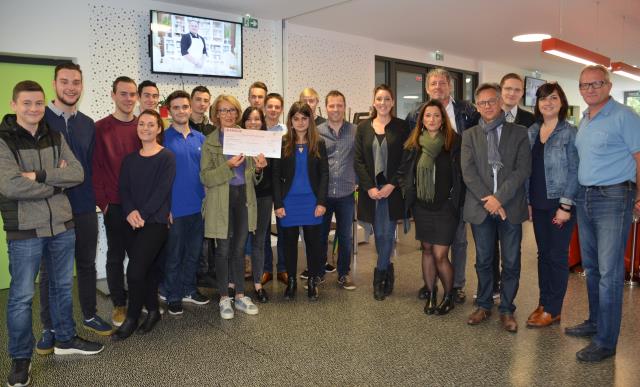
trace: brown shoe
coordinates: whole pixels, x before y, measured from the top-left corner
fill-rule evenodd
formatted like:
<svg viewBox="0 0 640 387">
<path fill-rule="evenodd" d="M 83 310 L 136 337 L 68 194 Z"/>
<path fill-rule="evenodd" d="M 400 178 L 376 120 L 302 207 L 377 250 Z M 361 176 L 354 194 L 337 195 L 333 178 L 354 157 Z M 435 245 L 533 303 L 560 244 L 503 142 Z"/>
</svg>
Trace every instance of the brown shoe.
<svg viewBox="0 0 640 387">
<path fill-rule="evenodd" d="M 269 282 L 272 281 L 273 277 L 272 273 L 268 272 L 264 272 L 261 278 L 261 284 L 264 285 Z"/>
<path fill-rule="evenodd" d="M 550 313 L 546 312 L 539 313 L 534 319 L 527 320 L 527 326 L 530 327 L 536 327 L 534 328 L 545 327 L 560 322 L 561 316 L 559 315 L 552 317 Z"/>
<path fill-rule="evenodd" d="M 511 314 L 501 314 L 500 319 L 501 322 L 504 329 L 509 332 L 513 333 L 517 332 L 517 323 L 513 315 Z"/>
<path fill-rule="evenodd" d="M 288 282 L 288 273 L 286 272 L 278 272 L 277 275 L 277 280 L 282 283 L 286 285 Z"/>
<path fill-rule="evenodd" d="M 491 311 L 480 308 L 477 308 L 469 317 L 467 323 L 470 325 L 476 325 L 484 321 L 490 317 L 491 315 Z"/>
<path fill-rule="evenodd" d="M 538 316 L 544 312 L 544 309 L 542 305 L 538 305 L 536 309 L 530 314 L 527 320 L 527 323 L 532 320 L 536 319 Z"/>
</svg>

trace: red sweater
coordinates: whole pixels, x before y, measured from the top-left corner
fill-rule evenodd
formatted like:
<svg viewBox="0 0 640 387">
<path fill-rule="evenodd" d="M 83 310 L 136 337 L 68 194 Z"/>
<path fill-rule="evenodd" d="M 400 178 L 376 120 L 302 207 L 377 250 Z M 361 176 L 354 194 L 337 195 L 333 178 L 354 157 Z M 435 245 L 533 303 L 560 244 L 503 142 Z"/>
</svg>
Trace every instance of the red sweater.
<svg viewBox="0 0 640 387">
<path fill-rule="evenodd" d="M 103 212 L 108 204 L 120 204 L 119 189 L 119 178 L 121 165 L 125 156 L 139 150 L 142 146 L 137 134 L 137 118 L 129 122 L 123 122 L 110 115 L 96 122 L 96 135 L 93 162 L 93 184 L 97 204 Z"/>
</svg>

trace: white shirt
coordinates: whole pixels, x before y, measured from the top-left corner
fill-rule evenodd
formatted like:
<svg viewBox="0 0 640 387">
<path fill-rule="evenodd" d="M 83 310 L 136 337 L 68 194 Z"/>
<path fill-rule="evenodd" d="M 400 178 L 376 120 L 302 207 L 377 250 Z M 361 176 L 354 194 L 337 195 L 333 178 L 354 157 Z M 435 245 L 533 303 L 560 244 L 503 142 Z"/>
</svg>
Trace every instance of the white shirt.
<svg viewBox="0 0 640 387">
<path fill-rule="evenodd" d="M 505 113 L 510 112 L 514 120 L 514 122 L 517 114 L 518 108 L 518 106 L 517 105 L 512 108 L 513 109 L 507 110 L 503 109 Z"/>
<path fill-rule="evenodd" d="M 456 124 L 454 108 L 453 105 L 454 101 L 453 97 L 449 96 L 449 102 L 446 107 L 446 111 L 449 118 L 450 124 L 454 131 L 458 132 Z"/>
</svg>

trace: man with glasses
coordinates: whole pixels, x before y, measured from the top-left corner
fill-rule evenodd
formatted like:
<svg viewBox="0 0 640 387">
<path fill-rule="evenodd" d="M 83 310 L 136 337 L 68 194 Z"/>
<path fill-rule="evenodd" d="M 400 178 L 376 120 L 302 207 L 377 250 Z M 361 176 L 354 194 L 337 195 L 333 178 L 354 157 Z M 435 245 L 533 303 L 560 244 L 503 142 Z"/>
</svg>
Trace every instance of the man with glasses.
<svg viewBox="0 0 640 387">
<path fill-rule="evenodd" d="M 444 105 L 452 127 L 458 134 L 462 135 L 462 132 L 478 123 L 479 115 L 476 109 L 470 102 L 463 100 L 456 101 L 451 95 L 451 76 L 447 70 L 440 68 L 435 68 L 428 72 L 426 79 L 426 91 L 430 99 L 437 99 Z M 464 302 L 466 297 L 464 290 L 466 279 L 465 273 L 467 257 L 467 236 L 466 227 L 464 221 L 461 217 L 451 250 L 452 263 L 454 267 L 454 283 L 453 287 L 455 296 L 455 302 L 460 304 Z M 421 105 L 407 115 L 406 119 L 412 129 L 415 127 Z M 419 292 L 419 299 L 426 299 L 426 293 L 428 289 L 425 285 Z"/>
<path fill-rule="evenodd" d="M 580 361 L 597 362 L 615 355 L 621 322 L 624 268 L 624 252 L 633 214 L 640 215 L 640 200 L 636 187 L 640 171 L 640 117 L 630 108 L 615 101 L 609 94 L 612 86 L 608 69 L 598 64 L 583 68 L 579 80 L 579 91 L 589 108 L 583 114 L 576 140 L 580 161 L 578 170 L 579 190 L 575 198 L 582 262 L 586 274 L 589 305 L 589 318 L 582 323 L 564 330 L 567 335 L 582 337 L 591 337 L 591 343 L 575 354 Z"/>
<path fill-rule="evenodd" d="M 478 124 L 464 132 L 462 137 L 461 164 L 463 177 L 467 190 L 464 206 L 464 220 L 470 223 L 476 247 L 476 271 L 478 278 L 477 308 L 468 318 L 468 325 L 477 325 L 489 318 L 493 304 L 492 295 L 493 274 L 492 269 L 492 262 L 495 255 L 495 242 L 497 234 L 501 244 L 502 256 L 502 279 L 501 300 L 499 308 L 501 324 L 507 332 L 517 332 L 517 323 L 513 315 L 515 309 L 514 300 L 520 283 L 522 223 L 528 219 L 528 213 L 524 182 L 529 177 L 531 169 L 531 157 L 527 130 L 522 126 L 506 122 L 501 106 L 500 86 L 496 84 L 485 83 L 479 86 L 475 93 L 476 104 L 481 116 Z"/>
</svg>

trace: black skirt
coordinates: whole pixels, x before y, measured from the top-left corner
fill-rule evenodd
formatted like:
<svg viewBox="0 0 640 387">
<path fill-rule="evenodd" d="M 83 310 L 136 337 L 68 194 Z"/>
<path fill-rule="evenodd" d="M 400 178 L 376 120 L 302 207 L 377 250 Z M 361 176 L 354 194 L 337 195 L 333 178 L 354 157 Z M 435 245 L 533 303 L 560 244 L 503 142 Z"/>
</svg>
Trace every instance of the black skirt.
<svg viewBox="0 0 640 387">
<path fill-rule="evenodd" d="M 412 209 L 416 232 L 416 240 L 438 245 L 449 246 L 453 243 L 459 220 L 457 213 L 454 209 L 451 200 L 447 200 L 438 210 L 431 209 L 427 209 L 423 203 L 417 200 Z"/>
</svg>

